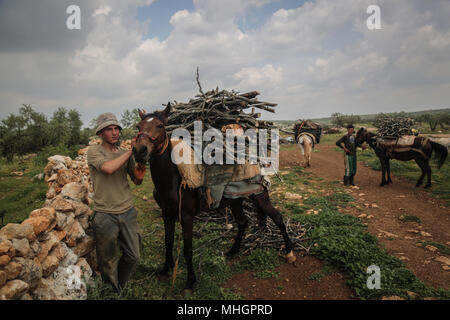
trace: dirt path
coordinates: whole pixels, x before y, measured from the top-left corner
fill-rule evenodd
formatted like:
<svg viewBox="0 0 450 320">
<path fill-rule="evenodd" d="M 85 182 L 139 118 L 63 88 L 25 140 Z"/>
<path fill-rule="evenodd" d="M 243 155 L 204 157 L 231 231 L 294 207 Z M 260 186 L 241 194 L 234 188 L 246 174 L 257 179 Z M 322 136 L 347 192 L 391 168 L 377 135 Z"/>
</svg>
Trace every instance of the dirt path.
<svg viewBox="0 0 450 320">
<path fill-rule="evenodd" d="M 361 217 L 367 222 L 369 232 L 377 236 L 388 252 L 404 261 L 408 269 L 414 272 L 419 279 L 432 286 L 450 289 L 450 273 L 448 264 L 437 260 L 448 260 L 448 255 L 443 255 L 432 246 L 426 248 L 420 245 L 421 241 L 433 241 L 450 246 L 450 210 L 443 201 L 432 197 L 430 193 L 421 188 L 415 188 L 415 182 L 397 177 L 392 173 L 393 184 L 380 188 L 381 173 L 365 166 L 359 161 L 355 179 L 356 187 L 350 187 L 346 190 L 356 199 L 357 206 L 361 209 L 353 208 L 342 209 L 342 212 Z M 342 181 L 344 169 L 343 154 L 334 150 L 335 145 L 318 145 L 312 156 L 312 166 L 304 170 L 329 181 Z M 281 151 L 280 166 L 301 165 L 303 157 L 298 149 L 286 151 Z M 414 216 L 419 218 L 421 223 L 401 221 L 401 216 Z"/>
</svg>

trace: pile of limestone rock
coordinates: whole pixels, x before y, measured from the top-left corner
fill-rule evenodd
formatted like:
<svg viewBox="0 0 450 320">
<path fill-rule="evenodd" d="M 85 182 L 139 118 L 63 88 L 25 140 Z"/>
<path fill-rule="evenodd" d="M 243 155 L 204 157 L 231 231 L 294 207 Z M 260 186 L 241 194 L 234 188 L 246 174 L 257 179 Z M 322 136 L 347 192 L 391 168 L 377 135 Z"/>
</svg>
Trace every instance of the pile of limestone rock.
<svg viewBox="0 0 450 320">
<path fill-rule="evenodd" d="M 0 229 L 0 300 L 6 300 L 15 299 L 28 300 L 34 299 L 39 300 L 78 300 L 87 298 L 87 286 L 93 284 L 93 270 L 96 270 L 96 257 L 94 240 L 90 222 L 94 211 L 90 210 L 92 187 L 87 161 L 87 148 L 79 150 L 78 155 L 75 159 L 58 155 L 48 158 L 48 163 L 44 170 L 44 177 L 48 187 L 44 207 L 31 212 L 28 219 L 19 224 L 11 223 Z M 131 140 L 121 142 L 121 148 L 131 149 Z M 101 143 L 101 139 L 94 139 L 89 144 L 93 145 Z"/>
<path fill-rule="evenodd" d="M 89 194 L 92 190 L 86 158 L 86 149 L 79 151 L 79 156 L 73 160 L 69 157 L 57 156 L 50 157 L 44 173 L 48 188 L 47 197 L 44 207 L 31 212 L 28 219 L 19 224 L 12 223 L 8 224 L 0 230 L 0 299 L 20 299 L 24 300 L 37 299 L 87 299 L 87 286 L 92 283 L 92 276 L 96 266 L 94 241 L 90 227 L 90 218 L 93 213 L 89 206 L 90 202 Z"/>
</svg>

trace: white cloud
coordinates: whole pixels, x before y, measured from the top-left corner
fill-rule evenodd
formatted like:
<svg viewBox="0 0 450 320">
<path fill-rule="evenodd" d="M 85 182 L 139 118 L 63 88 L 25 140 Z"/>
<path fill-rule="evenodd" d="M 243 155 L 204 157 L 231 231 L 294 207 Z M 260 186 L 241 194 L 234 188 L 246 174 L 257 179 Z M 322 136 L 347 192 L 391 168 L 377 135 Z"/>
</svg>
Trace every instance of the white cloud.
<svg viewBox="0 0 450 320">
<path fill-rule="evenodd" d="M 275 85 L 281 82 L 283 78 L 282 73 L 282 67 L 274 68 L 270 63 L 261 68 L 244 68 L 238 72 L 233 75 L 233 79 L 239 80 L 239 88 L 243 88 L 243 90 L 248 90 L 252 88 L 266 88 L 268 84 L 271 86 Z"/>
<path fill-rule="evenodd" d="M 102 5 L 96 10 L 95 11 L 93 15 L 94 17 L 100 15 L 107 15 L 111 12 L 112 8 L 110 6 L 106 5 Z"/>
<path fill-rule="evenodd" d="M 153 0 L 115 1 L 89 1 L 90 19 L 85 25 L 86 36 L 78 38 L 75 47 L 71 46 L 69 37 L 66 45 L 56 50 L 56 45 L 39 46 L 39 52 L 22 43 L 18 46 L 10 44 L 0 52 L 0 72 L 9 76 L 0 78 L 0 91 L 1 117 L 17 110 L 21 103 L 30 103 L 47 112 L 60 106 L 75 107 L 82 113 L 85 122 L 107 110 L 120 114 L 126 109 L 145 106 L 155 108 L 170 100 L 184 101 L 196 94 L 195 70 L 198 65 L 203 89 L 208 90 L 217 86 L 227 89 L 262 91 L 261 99 L 278 103 L 277 114 L 267 117 L 287 119 L 327 116 L 335 111 L 347 113 L 368 113 L 381 111 L 447 107 L 450 96 L 450 5 L 448 1 L 424 2 L 420 0 L 380 1 L 383 30 L 370 32 L 366 27 L 366 9 L 371 1 L 321 0 L 308 2 L 296 9 L 279 9 L 258 30 L 240 31 L 235 18 L 247 10 L 274 1 L 241 0 L 221 1 L 194 0 L 195 11 L 177 11 L 170 19 L 173 30 L 167 39 L 145 38 L 147 25 L 136 20 L 136 7 L 151 4 Z"/>
</svg>

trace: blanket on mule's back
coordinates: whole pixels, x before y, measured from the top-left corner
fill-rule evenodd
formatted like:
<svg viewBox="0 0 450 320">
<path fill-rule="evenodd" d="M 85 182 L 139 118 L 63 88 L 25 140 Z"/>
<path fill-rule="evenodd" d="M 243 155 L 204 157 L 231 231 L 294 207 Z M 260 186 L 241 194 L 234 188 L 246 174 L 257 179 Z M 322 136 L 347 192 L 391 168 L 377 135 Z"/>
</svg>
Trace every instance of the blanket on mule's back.
<svg viewBox="0 0 450 320">
<path fill-rule="evenodd" d="M 377 145 L 380 148 L 384 149 L 387 153 L 398 152 L 415 151 L 421 153 L 424 157 L 428 158 L 421 149 L 428 141 L 428 138 L 424 138 L 416 141 L 417 136 L 413 135 L 405 135 L 395 139 L 390 139 L 379 137 L 376 139 Z"/>
<path fill-rule="evenodd" d="M 171 142 L 172 147 L 176 154 L 183 158 L 183 150 L 190 150 L 190 160 L 177 164 L 178 170 L 182 178 L 182 184 L 194 189 L 199 187 L 215 185 L 224 183 L 241 181 L 250 179 L 261 174 L 261 172 L 259 164 L 249 164 L 248 162 L 244 164 L 221 165 L 194 164 L 194 150 L 183 141 L 176 139 L 172 139 Z"/>
</svg>

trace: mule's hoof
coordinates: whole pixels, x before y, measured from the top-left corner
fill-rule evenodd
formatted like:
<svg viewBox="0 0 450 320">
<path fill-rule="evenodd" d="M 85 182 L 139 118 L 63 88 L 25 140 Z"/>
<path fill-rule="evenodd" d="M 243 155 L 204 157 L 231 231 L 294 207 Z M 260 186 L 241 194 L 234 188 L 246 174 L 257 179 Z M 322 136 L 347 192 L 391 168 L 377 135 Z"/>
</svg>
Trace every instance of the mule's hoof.
<svg viewBox="0 0 450 320">
<path fill-rule="evenodd" d="M 294 263 L 296 261 L 296 257 L 292 250 L 286 255 L 287 262 L 290 264 Z"/>
<path fill-rule="evenodd" d="M 191 297 L 193 294 L 193 290 L 191 289 L 184 289 L 182 292 L 183 297 Z"/>
<path fill-rule="evenodd" d="M 425 185 L 424 188 L 427 189 L 431 187 L 431 185 Z"/>
</svg>

